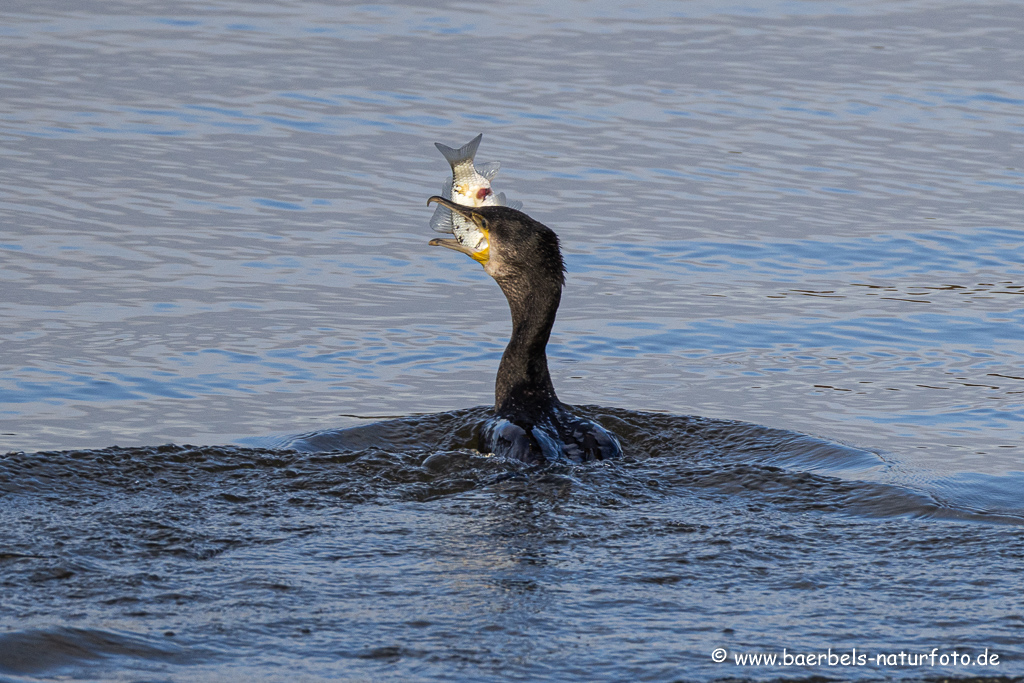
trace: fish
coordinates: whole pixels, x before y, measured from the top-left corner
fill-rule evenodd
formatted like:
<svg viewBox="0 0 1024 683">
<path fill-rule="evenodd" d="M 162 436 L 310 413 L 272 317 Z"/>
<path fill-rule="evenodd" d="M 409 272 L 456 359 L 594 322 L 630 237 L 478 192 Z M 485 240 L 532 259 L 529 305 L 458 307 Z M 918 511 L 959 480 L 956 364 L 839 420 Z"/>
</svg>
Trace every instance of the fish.
<svg viewBox="0 0 1024 683">
<path fill-rule="evenodd" d="M 452 148 L 440 143 L 435 143 L 435 147 L 444 155 L 452 170 L 452 176 L 443 184 L 441 196 L 455 203 L 471 207 L 490 206 L 508 206 L 515 209 L 523 207 L 521 202 L 508 200 L 503 192 L 493 193 L 490 182 L 500 169 L 500 162 L 488 162 L 477 167 L 474 163 L 475 155 L 482 139 L 481 133 L 467 144 L 457 149 Z M 475 252 L 488 248 L 486 236 L 470 221 L 439 204 L 430 220 L 430 227 L 437 232 L 453 234 L 460 244 Z"/>
</svg>

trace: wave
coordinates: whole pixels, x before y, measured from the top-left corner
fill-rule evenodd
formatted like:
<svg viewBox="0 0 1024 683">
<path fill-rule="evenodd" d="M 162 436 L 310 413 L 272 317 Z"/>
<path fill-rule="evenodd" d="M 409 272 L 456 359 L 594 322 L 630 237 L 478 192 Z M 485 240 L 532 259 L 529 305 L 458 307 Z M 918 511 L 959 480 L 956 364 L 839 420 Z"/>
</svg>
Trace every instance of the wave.
<svg viewBox="0 0 1024 683">
<path fill-rule="evenodd" d="M 602 486 L 615 486 L 625 501 L 684 490 L 709 489 L 795 510 L 833 512 L 874 517 L 909 516 L 1024 524 L 1024 472 L 995 476 L 961 472 L 940 476 L 904 465 L 898 457 L 796 432 L 734 421 L 586 406 L 577 409 L 619 435 L 626 453 L 623 461 L 583 466 L 556 464 L 538 467 L 491 457 L 476 451 L 477 428 L 490 412 L 486 407 L 391 419 L 350 428 L 246 440 L 245 445 L 211 446 L 168 445 L 153 447 L 8 454 L 0 459 L 0 493 L 74 491 L 85 497 L 102 496 L 105 489 L 186 491 L 195 496 L 211 496 L 241 504 L 279 495 L 329 495 L 334 501 L 363 502 L 376 498 L 427 500 L 479 487 L 512 485 L 511 480 L 530 482 L 550 476 L 568 477 L 583 500 L 605 496 Z"/>
</svg>

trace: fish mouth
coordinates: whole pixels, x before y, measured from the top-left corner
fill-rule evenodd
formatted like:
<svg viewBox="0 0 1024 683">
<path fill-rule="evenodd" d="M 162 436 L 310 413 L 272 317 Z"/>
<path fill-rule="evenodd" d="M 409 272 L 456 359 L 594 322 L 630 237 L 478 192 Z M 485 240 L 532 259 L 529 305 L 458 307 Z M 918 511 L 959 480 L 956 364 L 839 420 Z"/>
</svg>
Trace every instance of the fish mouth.
<svg viewBox="0 0 1024 683">
<path fill-rule="evenodd" d="M 439 196 L 432 196 L 427 200 L 427 204 L 437 203 L 460 215 L 477 226 L 477 230 L 483 235 L 485 247 L 476 251 L 454 238 L 437 238 L 430 240 L 428 244 L 432 246 L 442 246 L 465 254 L 485 266 L 489 259 L 489 230 L 481 224 L 482 218 L 474 212 L 473 208 L 461 205 Z"/>
</svg>

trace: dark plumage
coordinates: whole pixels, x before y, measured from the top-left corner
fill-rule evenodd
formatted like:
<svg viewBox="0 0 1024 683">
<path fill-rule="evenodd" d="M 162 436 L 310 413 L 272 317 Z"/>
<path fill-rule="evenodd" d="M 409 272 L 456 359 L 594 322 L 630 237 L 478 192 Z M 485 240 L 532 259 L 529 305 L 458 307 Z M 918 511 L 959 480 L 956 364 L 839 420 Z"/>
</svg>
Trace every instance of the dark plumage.
<svg viewBox="0 0 1024 683">
<path fill-rule="evenodd" d="M 500 363 L 495 384 L 495 416 L 482 425 L 478 449 L 530 462 L 569 458 L 578 462 L 616 457 L 622 454 L 617 439 L 598 424 L 575 415 L 557 399 L 547 366 L 546 347 L 559 305 L 565 270 L 556 234 L 546 226 L 517 210 L 502 206 L 466 207 L 436 196 L 427 201 L 440 203 L 474 224 L 486 238 L 486 245 L 475 252 L 453 239 L 434 239 L 429 244 L 447 247 L 467 254 L 482 264 L 486 272 L 495 279 L 508 300 L 513 324 L 511 336 Z"/>
</svg>

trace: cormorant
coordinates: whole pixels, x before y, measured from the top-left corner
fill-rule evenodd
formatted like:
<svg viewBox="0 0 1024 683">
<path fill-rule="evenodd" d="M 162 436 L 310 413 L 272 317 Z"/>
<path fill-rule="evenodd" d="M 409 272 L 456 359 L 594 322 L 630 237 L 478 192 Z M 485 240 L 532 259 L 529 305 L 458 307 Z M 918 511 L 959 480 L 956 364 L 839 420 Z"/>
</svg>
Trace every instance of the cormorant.
<svg viewBox="0 0 1024 683">
<path fill-rule="evenodd" d="M 622 450 L 617 438 L 593 421 L 576 416 L 557 399 L 547 366 L 546 347 L 559 305 L 565 270 L 556 234 L 549 228 L 522 212 L 505 206 L 467 207 L 433 195 L 427 202 L 441 204 L 463 218 L 482 235 L 475 247 L 466 246 L 457 239 L 439 238 L 430 241 L 430 245 L 446 247 L 466 254 L 480 263 L 501 288 L 509 304 L 513 324 L 510 340 L 503 354 L 496 377 L 494 416 L 485 422 L 480 429 L 479 450 L 514 458 L 527 463 L 568 459 L 579 462 L 620 457 Z"/>
</svg>

